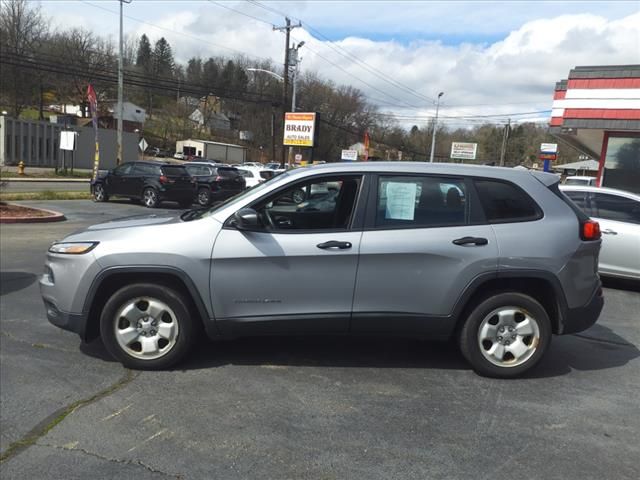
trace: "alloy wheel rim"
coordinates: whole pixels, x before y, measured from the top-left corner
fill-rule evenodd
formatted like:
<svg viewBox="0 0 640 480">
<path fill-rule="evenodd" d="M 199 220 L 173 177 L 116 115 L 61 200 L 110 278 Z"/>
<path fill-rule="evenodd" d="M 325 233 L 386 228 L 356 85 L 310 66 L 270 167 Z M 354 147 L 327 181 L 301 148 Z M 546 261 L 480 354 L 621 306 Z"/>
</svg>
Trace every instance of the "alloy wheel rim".
<svg viewBox="0 0 640 480">
<path fill-rule="evenodd" d="M 198 196 L 198 200 L 199 204 L 204 206 L 205 205 L 208 203 L 209 196 L 207 192 L 205 191 L 201 191 Z"/>
<path fill-rule="evenodd" d="M 123 351 L 132 357 L 143 360 L 152 360 L 162 357 L 171 351 L 177 342 L 179 331 L 179 326 L 176 315 L 166 303 L 151 297 L 137 297 L 130 300 L 118 310 L 114 320 L 114 330 L 116 341 Z"/>
<path fill-rule="evenodd" d="M 154 191 L 150 189 L 145 191 L 145 204 L 148 206 L 153 206 L 156 202 L 156 195 Z"/>
<path fill-rule="evenodd" d="M 94 195 L 96 200 L 100 201 L 102 200 L 104 196 L 104 192 L 102 186 L 99 185 L 95 187 L 94 191 Z"/>
<path fill-rule="evenodd" d="M 515 367 L 523 364 L 529 360 L 537 350 L 540 342 L 540 329 L 538 323 L 531 313 L 521 307 L 511 306 L 504 306 L 494 310 L 484 317 L 479 327 L 477 337 L 479 347 L 482 354 L 489 362 L 500 367 Z"/>
</svg>

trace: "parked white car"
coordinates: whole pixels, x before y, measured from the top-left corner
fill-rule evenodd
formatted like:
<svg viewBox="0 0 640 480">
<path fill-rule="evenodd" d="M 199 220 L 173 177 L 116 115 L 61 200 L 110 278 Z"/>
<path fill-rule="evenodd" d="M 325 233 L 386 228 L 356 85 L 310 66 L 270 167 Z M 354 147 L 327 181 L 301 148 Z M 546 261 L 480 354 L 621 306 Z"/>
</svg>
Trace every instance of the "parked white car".
<svg viewBox="0 0 640 480">
<path fill-rule="evenodd" d="M 596 177 L 584 176 L 569 176 L 564 180 L 564 185 L 568 185 L 591 186 L 596 186 Z"/>
<path fill-rule="evenodd" d="M 248 167 L 262 169 L 264 168 L 264 165 L 258 162 L 246 162 L 240 165 L 238 165 L 242 168 Z"/>
<path fill-rule="evenodd" d="M 561 189 L 581 210 L 599 223 L 602 234 L 602 246 L 599 259 L 599 271 L 601 275 L 636 279 L 640 280 L 640 195 L 620 190 L 585 186 L 572 186 L 562 185 Z"/>
<path fill-rule="evenodd" d="M 247 167 L 245 163 L 242 167 L 237 168 L 240 173 L 244 178 L 246 183 L 246 188 L 250 188 L 264 181 L 264 179 L 260 175 L 260 169 L 253 167 Z"/>
</svg>

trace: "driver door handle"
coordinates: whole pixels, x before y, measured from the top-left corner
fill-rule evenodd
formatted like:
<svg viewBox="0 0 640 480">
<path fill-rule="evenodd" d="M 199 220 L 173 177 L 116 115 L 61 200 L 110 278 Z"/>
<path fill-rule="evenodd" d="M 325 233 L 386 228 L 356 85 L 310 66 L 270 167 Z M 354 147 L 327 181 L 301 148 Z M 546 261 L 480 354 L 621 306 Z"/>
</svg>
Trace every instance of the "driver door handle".
<svg viewBox="0 0 640 480">
<path fill-rule="evenodd" d="M 333 241 L 328 241 L 317 245 L 317 248 L 324 249 L 349 249 L 353 246 L 350 242 L 344 242 L 332 240 Z"/>
<path fill-rule="evenodd" d="M 474 244 L 479 246 L 486 245 L 488 244 L 488 240 L 486 238 L 478 237 L 474 237 L 466 236 L 468 237 L 463 237 L 452 241 L 453 244 L 458 245 Z"/>
</svg>

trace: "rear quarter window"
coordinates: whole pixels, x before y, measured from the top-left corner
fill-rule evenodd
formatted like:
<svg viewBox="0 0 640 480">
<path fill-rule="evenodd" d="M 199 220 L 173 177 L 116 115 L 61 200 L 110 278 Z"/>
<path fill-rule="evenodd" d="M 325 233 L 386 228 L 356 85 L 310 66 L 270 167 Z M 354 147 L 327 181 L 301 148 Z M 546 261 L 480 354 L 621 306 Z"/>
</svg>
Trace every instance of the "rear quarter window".
<svg viewBox="0 0 640 480">
<path fill-rule="evenodd" d="M 542 218 L 542 211 L 532 198 L 519 187 L 512 183 L 505 181 L 477 179 L 474 183 L 480 199 L 486 218 L 489 223 L 508 223 L 530 221 L 536 220 Z"/>
<path fill-rule="evenodd" d="M 189 174 L 185 168 L 186 167 L 179 166 L 162 166 L 162 172 L 164 175 L 171 176 L 184 176 Z"/>
</svg>

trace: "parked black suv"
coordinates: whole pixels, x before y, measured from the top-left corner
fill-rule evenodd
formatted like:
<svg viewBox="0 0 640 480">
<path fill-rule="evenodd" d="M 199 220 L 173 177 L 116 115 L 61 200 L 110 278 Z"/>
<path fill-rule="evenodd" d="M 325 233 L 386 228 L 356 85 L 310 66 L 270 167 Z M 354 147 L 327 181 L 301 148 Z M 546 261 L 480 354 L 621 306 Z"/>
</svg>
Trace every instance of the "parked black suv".
<svg viewBox="0 0 640 480">
<path fill-rule="evenodd" d="M 246 181 L 237 168 L 218 166 L 214 164 L 205 162 L 191 162 L 183 164 L 192 177 L 196 179 L 197 183 L 197 192 L 196 201 L 200 206 L 209 206 L 213 201 L 224 200 L 242 191 L 246 188 Z"/>
<path fill-rule="evenodd" d="M 155 208 L 163 201 L 174 201 L 179 203 L 181 207 L 188 208 L 193 202 L 196 191 L 196 182 L 189 174 L 184 166 L 154 162 L 137 161 L 125 163 L 109 171 L 101 171 L 96 179 L 91 182 L 91 191 L 95 202 L 101 202 L 108 201 L 111 196 L 118 196 L 127 197 L 135 201 L 140 200 L 146 207 Z"/>
</svg>

